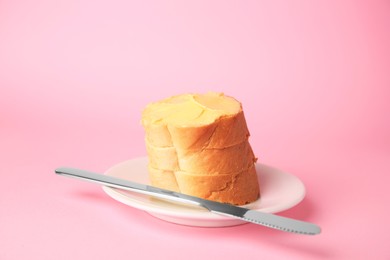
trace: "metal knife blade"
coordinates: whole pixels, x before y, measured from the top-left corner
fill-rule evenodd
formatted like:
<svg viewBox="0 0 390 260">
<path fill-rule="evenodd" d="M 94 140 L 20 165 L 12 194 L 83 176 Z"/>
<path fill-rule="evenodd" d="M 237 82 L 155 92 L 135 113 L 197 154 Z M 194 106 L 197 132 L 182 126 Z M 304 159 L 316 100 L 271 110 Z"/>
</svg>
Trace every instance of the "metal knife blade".
<svg viewBox="0 0 390 260">
<path fill-rule="evenodd" d="M 318 225 L 310 223 L 263 212 L 248 209 L 228 204 L 221 203 L 200 198 L 159 188 L 109 176 L 95 173 L 79 169 L 64 167 L 55 169 L 55 173 L 96 183 L 111 187 L 148 195 L 176 202 L 200 206 L 205 208 L 212 212 L 222 215 L 241 219 L 245 221 L 284 231 L 308 235 L 313 235 L 318 234 L 322 231 Z"/>
</svg>

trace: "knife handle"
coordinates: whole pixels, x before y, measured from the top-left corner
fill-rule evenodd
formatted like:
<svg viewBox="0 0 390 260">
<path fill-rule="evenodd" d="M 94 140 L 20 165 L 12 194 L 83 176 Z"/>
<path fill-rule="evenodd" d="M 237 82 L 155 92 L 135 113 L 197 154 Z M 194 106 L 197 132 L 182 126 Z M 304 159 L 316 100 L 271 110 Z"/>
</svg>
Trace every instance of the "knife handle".
<svg viewBox="0 0 390 260">
<path fill-rule="evenodd" d="M 110 176 L 99 174 L 84 170 L 74 168 L 64 167 L 59 168 L 55 169 L 55 173 L 60 175 L 79 179 L 90 182 L 101 184 L 110 187 L 129 191 L 143 194 L 171 201 L 178 203 L 182 203 L 187 205 L 204 207 L 200 202 L 201 199 L 194 197 L 155 187 L 138 183 L 133 182 L 126 180 L 117 178 Z"/>
</svg>

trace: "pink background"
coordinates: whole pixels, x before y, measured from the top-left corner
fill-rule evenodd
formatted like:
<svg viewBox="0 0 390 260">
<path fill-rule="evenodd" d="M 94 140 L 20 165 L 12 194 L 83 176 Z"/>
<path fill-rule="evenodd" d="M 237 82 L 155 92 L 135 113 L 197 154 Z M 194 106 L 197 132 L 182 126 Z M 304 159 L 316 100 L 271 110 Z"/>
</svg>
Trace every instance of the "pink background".
<svg viewBox="0 0 390 260">
<path fill-rule="evenodd" d="M 390 259 L 389 190 L 390 171 L 390 5 L 387 1 L 272 1 L 28 1 L 0 0 L 0 259 L 147 259 L 153 257 L 164 259 L 282 259 Z M 143 130 L 139 123 L 141 111 L 147 103 L 171 95 L 188 92 L 204 92 L 209 90 L 222 91 L 242 101 L 251 133 L 251 143 L 261 162 L 283 169 L 301 178 L 307 188 L 307 196 L 300 205 L 279 214 L 320 224 L 324 232 L 317 236 L 301 236 L 272 230 L 252 224 L 226 228 L 194 228 L 167 223 L 111 199 L 96 185 L 55 176 L 53 170 L 60 166 L 71 166 L 101 172 L 122 161 L 144 155 Z"/>
</svg>

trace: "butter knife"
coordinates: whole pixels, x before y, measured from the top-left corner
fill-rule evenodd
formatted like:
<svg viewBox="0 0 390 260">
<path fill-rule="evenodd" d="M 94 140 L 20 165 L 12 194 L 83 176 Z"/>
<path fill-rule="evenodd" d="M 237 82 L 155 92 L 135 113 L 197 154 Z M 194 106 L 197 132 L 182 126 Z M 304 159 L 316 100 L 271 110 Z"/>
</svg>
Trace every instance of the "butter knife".
<svg viewBox="0 0 390 260">
<path fill-rule="evenodd" d="M 79 169 L 64 167 L 55 169 L 55 173 L 61 175 L 80 179 L 104 185 L 110 187 L 126 190 L 176 202 L 200 206 L 214 213 L 240 219 L 249 222 L 284 231 L 289 232 L 307 235 L 314 235 L 318 234 L 322 231 L 318 225 L 302 221 L 262 212 L 248 209 L 241 207 L 217 202 L 196 197 L 151 186 L 133 182 L 130 181 Z"/>
</svg>

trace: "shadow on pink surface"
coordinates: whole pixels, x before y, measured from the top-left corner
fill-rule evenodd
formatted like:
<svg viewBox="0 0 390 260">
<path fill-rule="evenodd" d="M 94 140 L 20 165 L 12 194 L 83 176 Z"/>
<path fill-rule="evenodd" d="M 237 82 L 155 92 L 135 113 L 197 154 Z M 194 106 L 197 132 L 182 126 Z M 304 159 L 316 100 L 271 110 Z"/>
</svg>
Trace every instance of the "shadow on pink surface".
<svg viewBox="0 0 390 260">
<path fill-rule="evenodd" d="M 296 206 L 292 208 L 279 213 L 277 214 L 287 217 L 294 218 L 306 221 L 310 221 L 314 216 L 314 219 L 316 215 L 316 211 L 315 206 L 312 201 L 308 198 L 305 198 L 303 201 Z"/>
</svg>

